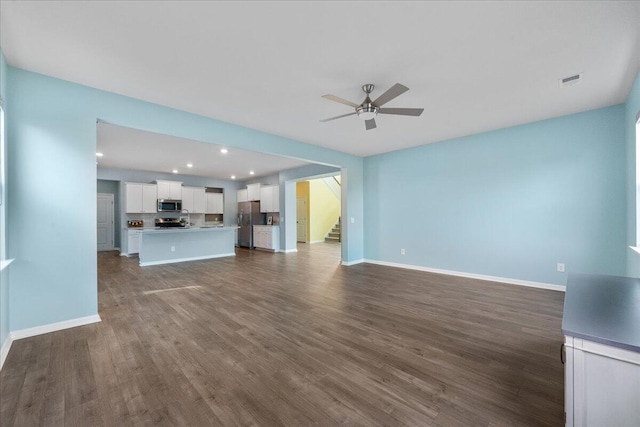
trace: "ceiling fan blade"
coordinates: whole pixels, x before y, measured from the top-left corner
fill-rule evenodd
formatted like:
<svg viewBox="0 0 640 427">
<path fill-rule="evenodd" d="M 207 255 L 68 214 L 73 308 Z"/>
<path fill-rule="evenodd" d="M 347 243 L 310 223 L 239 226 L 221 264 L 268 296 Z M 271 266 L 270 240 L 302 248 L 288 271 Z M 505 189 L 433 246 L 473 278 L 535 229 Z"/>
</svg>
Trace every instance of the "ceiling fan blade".
<svg viewBox="0 0 640 427">
<path fill-rule="evenodd" d="M 334 117 L 321 120 L 319 121 L 322 122 L 326 122 L 341 118 L 349 116 L 354 115 L 357 113 L 355 112 L 351 113 L 350 113 Z"/>
<path fill-rule="evenodd" d="M 377 127 L 376 124 L 375 119 L 370 119 L 365 121 L 366 130 L 369 130 L 374 129 Z"/>
<path fill-rule="evenodd" d="M 333 95 L 327 94 L 328 95 L 324 95 L 321 97 L 330 100 L 357 108 L 359 105 L 344 99 L 338 97 Z"/>
<path fill-rule="evenodd" d="M 410 89 L 405 86 L 401 84 L 397 83 L 392 87 L 382 94 L 375 100 L 373 102 L 374 105 L 379 107 L 385 104 L 400 95 L 409 90 Z"/>
<path fill-rule="evenodd" d="M 378 112 L 380 114 L 406 115 L 409 116 L 420 116 L 424 110 L 423 108 L 380 108 Z"/>
</svg>

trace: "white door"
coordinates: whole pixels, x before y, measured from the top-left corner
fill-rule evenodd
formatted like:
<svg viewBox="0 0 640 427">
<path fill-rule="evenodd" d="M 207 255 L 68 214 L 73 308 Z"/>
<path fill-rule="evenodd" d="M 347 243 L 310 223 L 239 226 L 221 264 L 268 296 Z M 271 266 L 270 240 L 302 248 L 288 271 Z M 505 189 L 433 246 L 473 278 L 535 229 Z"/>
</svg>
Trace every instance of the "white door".
<svg viewBox="0 0 640 427">
<path fill-rule="evenodd" d="M 114 198 L 113 194 L 109 194 L 97 193 L 97 250 L 101 251 L 114 250 Z"/>
<path fill-rule="evenodd" d="M 297 241 L 305 243 L 307 242 L 307 203 L 306 198 L 297 198 Z"/>
</svg>

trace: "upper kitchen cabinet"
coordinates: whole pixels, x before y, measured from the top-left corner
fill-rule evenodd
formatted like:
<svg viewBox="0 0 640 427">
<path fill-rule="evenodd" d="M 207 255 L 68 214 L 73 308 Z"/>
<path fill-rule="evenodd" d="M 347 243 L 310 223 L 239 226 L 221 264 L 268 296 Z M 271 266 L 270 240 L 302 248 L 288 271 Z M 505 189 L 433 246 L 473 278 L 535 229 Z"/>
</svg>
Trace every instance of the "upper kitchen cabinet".
<svg viewBox="0 0 640 427">
<path fill-rule="evenodd" d="M 249 200 L 248 197 L 248 190 L 246 189 L 242 189 L 237 191 L 237 202 L 246 202 Z"/>
<path fill-rule="evenodd" d="M 182 182 L 170 181 L 165 181 L 157 180 L 157 199 L 182 200 Z"/>
<path fill-rule="evenodd" d="M 270 213 L 279 212 L 279 186 L 262 186 L 260 189 L 260 211 L 263 213 Z"/>
<path fill-rule="evenodd" d="M 205 213 L 210 214 L 223 214 L 224 205 L 223 198 L 223 193 L 206 193 L 206 209 Z"/>
<path fill-rule="evenodd" d="M 261 196 L 260 192 L 261 184 L 257 183 L 258 184 L 251 184 L 247 185 L 247 193 L 248 201 L 260 201 Z"/>
<path fill-rule="evenodd" d="M 125 183 L 125 207 L 126 213 L 157 213 L 157 186 L 154 184 L 130 183 Z"/>
<path fill-rule="evenodd" d="M 186 210 L 190 213 L 206 213 L 206 196 L 204 187 L 191 187 L 183 186 L 182 189 L 182 208 Z"/>
</svg>

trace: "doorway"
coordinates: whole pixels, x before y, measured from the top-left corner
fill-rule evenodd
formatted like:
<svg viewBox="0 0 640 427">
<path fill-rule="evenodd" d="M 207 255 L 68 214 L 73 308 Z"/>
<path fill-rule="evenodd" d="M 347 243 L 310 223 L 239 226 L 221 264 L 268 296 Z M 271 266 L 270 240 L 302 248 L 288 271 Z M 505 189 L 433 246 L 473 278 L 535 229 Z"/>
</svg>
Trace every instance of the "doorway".
<svg viewBox="0 0 640 427">
<path fill-rule="evenodd" d="M 307 201 L 305 197 L 301 197 L 296 199 L 297 200 L 296 207 L 297 238 L 297 242 L 307 243 Z"/>
<path fill-rule="evenodd" d="M 105 193 L 97 193 L 97 251 L 108 251 L 114 249 L 114 195 Z"/>
</svg>

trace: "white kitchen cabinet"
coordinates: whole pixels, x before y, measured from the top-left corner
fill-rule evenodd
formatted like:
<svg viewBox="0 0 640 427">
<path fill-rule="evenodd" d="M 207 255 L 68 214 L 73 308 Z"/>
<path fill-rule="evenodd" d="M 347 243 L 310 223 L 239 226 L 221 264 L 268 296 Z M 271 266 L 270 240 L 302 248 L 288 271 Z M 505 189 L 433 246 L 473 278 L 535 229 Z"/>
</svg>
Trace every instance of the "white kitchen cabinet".
<svg viewBox="0 0 640 427">
<path fill-rule="evenodd" d="M 180 200 L 182 199 L 182 182 L 157 180 L 157 199 Z"/>
<path fill-rule="evenodd" d="M 279 186 L 262 186 L 260 190 L 261 194 L 260 203 L 260 211 L 263 213 L 270 213 L 279 212 Z"/>
<path fill-rule="evenodd" d="M 157 186 L 153 184 L 142 184 L 142 205 L 143 213 L 157 213 Z"/>
<path fill-rule="evenodd" d="M 193 205 L 194 209 L 193 213 L 206 213 L 206 197 L 205 188 L 203 187 L 201 188 L 194 188 L 194 195 L 193 199 L 194 199 Z"/>
<path fill-rule="evenodd" d="M 567 426 L 640 426 L 640 357 L 640 353 L 565 335 L 565 406 Z"/>
<path fill-rule="evenodd" d="M 140 243 L 140 236 L 141 230 L 133 230 L 129 229 L 131 230 L 127 230 L 127 255 L 135 254 L 139 253 Z"/>
<path fill-rule="evenodd" d="M 272 206 L 273 210 L 271 212 L 279 213 L 280 211 L 280 197 L 279 193 L 280 187 L 276 185 L 277 186 L 273 186 L 272 197 Z"/>
<path fill-rule="evenodd" d="M 247 185 L 247 193 L 248 201 L 259 201 L 260 199 L 260 192 L 261 184 L 257 183 L 258 184 L 251 184 Z"/>
<path fill-rule="evenodd" d="M 248 190 L 246 189 L 242 189 L 237 191 L 237 202 L 245 202 L 249 200 L 248 197 Z"/>
<path fill-rule="evenodd" d="M 206 195 L 204 187 L 191 187 L 183 186 L 182 189 L 182 208 L 185 209 L 190 213 L 206 213 Z"/>
<path fill-rule="evenodd" d="M 279 251 L 279 242 L 280 238 L 279 233 L 279 226 L 259 225 L 253 227 L 254 246 L 258 249 L 270 250 L 275 252 Z"/>
<path fill-rule="evenodd" d="M 155 184 L 129 183 L 125 183 L 125 211 L 128 213 L 157 213 L 157 188 Z"/>
<path fill-rule="evenodd" d="M 210 214 L 223 214 L 224 206 L 223 193 L 206 193 L 206 208 L 205 213 Z"/>
<path fill-rule="evenodd" d="M 260 212 L 263 213 L 273 212 L 273 186 L 264 186 L 260 188 Z"/>
</svg>

